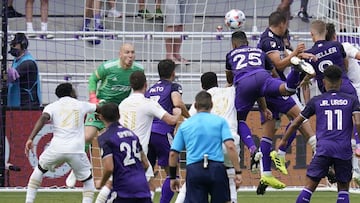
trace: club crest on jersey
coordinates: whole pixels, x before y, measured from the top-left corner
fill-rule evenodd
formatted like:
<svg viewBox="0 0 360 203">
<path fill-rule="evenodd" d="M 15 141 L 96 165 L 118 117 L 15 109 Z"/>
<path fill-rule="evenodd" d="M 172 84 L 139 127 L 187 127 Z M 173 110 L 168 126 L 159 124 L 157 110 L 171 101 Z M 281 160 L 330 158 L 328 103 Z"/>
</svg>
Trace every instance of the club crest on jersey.
<svg viewBox="0 0 360 203">
<path fill-rule="evenodd" d="M 277 47 L 276 46 L 276 42 L 274 41 L 270 41 L 270 46 L 273 48 Z"/>
</svg>

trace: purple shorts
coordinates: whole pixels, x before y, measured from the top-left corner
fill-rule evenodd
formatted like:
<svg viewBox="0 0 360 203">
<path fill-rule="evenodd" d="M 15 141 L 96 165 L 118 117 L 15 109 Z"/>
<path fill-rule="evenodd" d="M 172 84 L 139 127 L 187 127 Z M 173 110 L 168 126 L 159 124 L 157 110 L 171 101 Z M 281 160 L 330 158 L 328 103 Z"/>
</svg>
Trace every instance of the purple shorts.
<svg viewBox="0 0 360 203">
<path fill-rule="evenodd" d="M 149 147 L 147 156 L 152 166 L 154 166 L 156 162 L 156 158 L 158 161 L 158 165 L 161 166 L 168 166 L 169 155 L 170 151 L 171 144 L 170 141 L 173 137 L 174 136 L 169 133 L 168 134 L 170 135 L 164 135 L 153 132 L 152 131 L 150 138 Z"/>
<path fill-rule="evenodd" d="M 312 160 L 307 170 L 307 176 L 313 180 L 313 181 L 318 182 L 327 175 L 330 166 L 333 166 L 335 171 L 336 179 L 338 182 L 345 183 L 350 182 L 352 178 L 352 161 L 351 159 L 347 160 L 343 160 L 341 159 L 324 156 L 317 156 L 315 155 Z"/>
<path fill-rule="evenodd" d="M 280 113 L 285 114 L 292 108 L 296 105 L 296 103 L 291 96 L 286 96 L 268 97 L 267 95 L 266 100 L 267 106 L 269 110 L 273 113 L 273 118 L 277 120 L 281 119 L 280 118 Z M 264 123 L 265 121 L 263 114 L 261 112 L 261 123 Z"/>
<path fill-rule="evenodd" d="M 236 82 L 236 89 L 235 106 L 238 113 L 238 119 L 242 120 L 246 120 L 247 115 L 252 108 L 256 100 L 261 97 L 268 95 L 275 96 L 280 96 L 279 88 L 284 82 L 277 78 L 273 78 L 270 73 L 265 70 L 264 71 L 260 71 L 242 78 Z"/>
</svg>

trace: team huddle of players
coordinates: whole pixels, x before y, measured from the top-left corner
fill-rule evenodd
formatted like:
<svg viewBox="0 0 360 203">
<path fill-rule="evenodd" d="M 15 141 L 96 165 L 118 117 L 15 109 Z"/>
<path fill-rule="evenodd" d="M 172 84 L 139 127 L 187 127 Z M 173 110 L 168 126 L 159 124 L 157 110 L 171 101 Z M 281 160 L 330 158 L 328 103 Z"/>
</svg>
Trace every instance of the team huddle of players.
<svg viewBox="0 0 360 203">
<path fill-rule="evenodd" d="M 287 186 L 271 175 L 271 161 L 284 175 L 288 174 L 285 164 L 285 154 L 295 137 L 297 128 L 306 137 L 315 154 L 308 170 L 305 188 L 299 195 L 297 202 L 308 202 L 319 181 L 329 173 L 329 169 L 334 170 L 335 174 L 334 181 L 338 183 L 339 197 L 349 203 L 348 189 L 352 176 L 359 185 L 360 179 L 359 166 L 353 151 L 360 157 L 360 142 L 356 132 L 360 130 L 360 107 L 357 95 L 360 95 L 360 68 L 356 60 L 360 58 L 360 52 L 348 43 L 342 44 L 336 41 L 334 26 L 319 20 L 312 21 L 310 30 L 314 44 L 312 48 L 306 49 L 304 43 L 300 43 L 293 49 L 289 43 L 288 20 L 283 13 L 275 11 L 269 17 L 269 26 L 261 35 L 258 47 L 250 47 L 245 32 L 237 31 L 232 34 L 232 49 L 226 56 L 226 74 L 229 87 L 219 88 L 216 74 L 211 72 L 204 73 L 201 77 L 202 88 L 206 91 L 198 94 L 195 102 L 189 113 L 181 97 L 183 88 L 175 82 L 175 63 L 170 60 L 161 60 L 158 65 L 159 81 L 148 89 L 144 71 L 141 65 L 135 62 L 135 50 L 131 44 L 125 44 L 120 48 L 119 59 L 109 60 L 100 65 L 89 79 L 90 104 L 76 100 L 76 96 L 71 84 L 60 84 L 55 91 L 60 100 L 46 106 L 41 117 L 36 124 L 26 144 L 25 153 L 32 149 L 32 141 L 45 123 L 51 121 L 54 126 L 54 136 L 50 145 L 40 157 L 38 166 L 30 177 L 27 190 L 26 203 L 34 202 L 37 188 L 41 185 L 42 175 L 65 161 L 73 168 L 73 178 L 84 183 L 83 203 L 92 202 L 95 188 L 101 189 L 96 199 L 96 203 L 105 202 L 110 198 L 115 202 L 152 202 L 155 189 L 153 183 L 154 174 L 153 169 L 156 163 L 165 169 L 167 176 L 162 186 L 160 202 L 170 202 L 180 183 L 176 182 L 177 168 L 172 164 L 177 161 L 177 154 L 184 148 L 188 149 L 187 158 L 187 176 L 191 176 L 180 190 L 176 202 L 202 202 L 204 197 L 200 194 L 204 193 L 207 199 L 209 193 L 213 201 L 222 202 L 237 202 L 236 190 L 242 181 L 238 158 L 234 159 L 235 146 L 239 146 L 240 137 L 252 155 L 251 170 L 255 172 L 260 169 L 261 175 L 257 193 L 264 194 L 267 185 L 280 190 Z M 85 157 L 85 142 L 89 143 L 96 135 L 102 151 L 103 167 L 102 179 L 94 182 L 89 161 Z M 254 143 L 246 119 L 255 102 L 259 104 L 263 133 L 259 148 Z M 282 114 L 286 114 L 291 121 L 277 150 L 272 150 L 272 142 L 276 128 L 276 123 Z M 202 134 L 223 126 L 224 121 L 226 124 L 219 138 L 208 141 L 210 146 L 215 145 L 214 149 L 206 151 L 206 146 L 197 148 L 193 146 Z M 216 167 L 225 172 L 213 181 L 215 185 L 225 191 L 223 195 L 218 195 L 220 189 L 208 188 L 209 182 L 204 185 L 194 181 L 195 177 L 204 178 L 204 173 Z M 314 77 L 322 95 L 310 98 L 308 85 Z M 203 118 L 208 120 L 210 112 L 224 118 L 216 122 L 188 124 Z M 180 127 L 173 145 L 175 127 L 181 117 L 187 119 Z M 299 100 L 296 94 L 299 89 L 303 89 L 306 106 L 305 108 Z M 307 118 L 316 114 L 316 133 L 310 126 Z M 198 163 L 203 173 L 196 173 L 191 167 Z M 194 138 L 187 136 L 191 129 L 205 129 L 194 133 Z M 85 125 L 79 121 L 87 114 Z M 224 142 L 225 159 L 221 149 Z M 75 181 L 67 181 L 72 187 Z M 59 148 L 59 143 L 67 149 Z M 216 162 L 225 163 L 218 166 Z M 223 183 L 226 187 L 219 187 Z"/>
</svg>

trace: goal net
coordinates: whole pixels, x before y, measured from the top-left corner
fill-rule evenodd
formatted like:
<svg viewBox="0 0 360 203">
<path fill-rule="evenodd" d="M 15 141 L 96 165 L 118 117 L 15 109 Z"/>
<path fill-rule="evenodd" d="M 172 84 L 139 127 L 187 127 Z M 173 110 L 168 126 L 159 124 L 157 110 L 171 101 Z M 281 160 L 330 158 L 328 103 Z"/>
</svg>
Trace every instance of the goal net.
<svg viewBox="0 0 360 203">
<path fill-rule="evenodd" d="M 165 17 L 169 18 L 177 16 L 168 10 L 171 0 L 163 0 L 159 6 L 154 0 L 146 0 L 144 5 L 140 5 L 138 0 L 117 1 L 113 4 L 109 1 L 104 0 L 100 1 L 100 6 L 88 5 L 85 1 L 55 0 L 49 2 L 48 28 L 46 32 L 41 30 L 41 25 L 40 1 L 34 1 L 33 12 L 33 32 L 27 32 L 25 17 L 8 18 L 8 33 L 9 39 L 15 32 L 24 32 L 36 35 L 29 39 L 29 50 L 36 60 L 40 70 L 43 105 L 53 102 L 57 99 L 54 93 L 56 86 L 62 82 L 71 82 L 76 88 L 79 100 L 88 100 L 88 77 L 102 62 L 119 57 L 119 48 L 124 43 L 130 43 L 134 45 L 136 54 L 136 61 L 143 65 L 149 86 L 153 84 L 158 80 L 157 63 L 167 57 L 166 39 L 181 39 L 181 47 L 178 60 L 184 60 L 176 68 L 176 81 L 183 86 L 183 99 L 186 104 L 191 104 L 197 92 L 201 90 L 200 81 L 200 75 L 205 72 L 212 71 L 217 73 L 220 87 L 225 85 L 225 55 L 231 48 L 230 38 L 231 32 L 224 24 L 224 16 L 227 11 L 234 8 L 242 10 L 246 16 L 246 23 L 242 29 L 247 32 L 250 44 L 256 46 L 259 35 L 267 26 L 267 16 L 277 8 L 279 2 L 262 0 L 249 1 L 227 0 L 186 0 L 188 7 L 184 12 L 190 19 L 185 25 L 183 31 L 168 31 Z M 37 165 L 39 156 L 49 143 L 52 136 L 52 126 L 48 123 L 35 139 L 35 151 L 30 157 L 25 157 L 23 149 L 27 138 L 41 113 L 41 109 L 8 108 L 3 116 L 5 133 L 7 142 L 5 156 L 6 162 L 21 169 L 20 171 L 5 170 L 5 184 L 0 186 L 13 187 L 25 187 L 33 168 Z M 287 155 L 289 175 L 285 176 L 274 170 L 273 174 L 289 186 L 302 187 L 305 182 L 305 172 L 312 155 L 302 136 L 298 135 Z M 290 24 L 292 35 L 292 43 L 305 42 L 307 47 L 311 47 L 311 39 L 308 33 L 309 24 L 300 21 L 296 15 L 299 9 L 299 3 L 295 1 L 291 10 L 294 17 Z M 251 174 L 249 169 L 250 159 L 248 149 L 242 145 L 240 155 L 241 163 L 244 173 L 243 189 L 255 189 L 259 182 L 260 174 Z M 339 1 L 310 1 L 308 7 L 308 13 L 314 15 L 319 13 L 319 17 L 333 20 L 329 13 L 338 15 L 333 4 Z M 64 186 L 66 177 L 70 171 L 70 166 L 61 164 L 54 172 L 48 172 L 44 179 L 42 186 L 47 187 Z M 250 114 L 247 121 L 252 130 L 253 136 L 258 145 L 262 132 L 258 111 L 254 110 Z M 99 148 L 95 140 L 90 151 L 95 180 L 100 177 L 102 168 Z M 274 143 L 274 149 L 282 135 L 288 122 L 287 118 L 283 118 Z M 347 29 L 353 28 L 355 11 L 351 11 L 344 24 Z M 155 171 L 157 175 L 157 187 L 159 187 L 166 176 L 163 170 L 157 167 Z M 25 5 L 23 1 L 14 1 L 14 7 L 19 13 L 25 14 Z M 98 27 L 94 22 L 93 15 L 99 15 L 102 27 Z M 183 181 L 185 175 L 185 160 L 181 159 L 181 171 Z M 8 54 L 7 67 L 11 66 L 13 58 Z M 55 35 L 50 40 L 43 36 L 48 34 Z M 216 31 L 218 26 L 224 27 L 221 32 Z M 160 12 L 156 12 L 159 7 L 163 13 L 162 20 Z M 321 183 L 327 186 L 326 180 Z M 190 62 L 185 64 L 184 59 Z M 84 24 L 89 23 L 84 29 Z M 81 187 L 81 182 L 76 184 Z M 320 8 L 324 10 L 318 12 Z"/>
</svg>

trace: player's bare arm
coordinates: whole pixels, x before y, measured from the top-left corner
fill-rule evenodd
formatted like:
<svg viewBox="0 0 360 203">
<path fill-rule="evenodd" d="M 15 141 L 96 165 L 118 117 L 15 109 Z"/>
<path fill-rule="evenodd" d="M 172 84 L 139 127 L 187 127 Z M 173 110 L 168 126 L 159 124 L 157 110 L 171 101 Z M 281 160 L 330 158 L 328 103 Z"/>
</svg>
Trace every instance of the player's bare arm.
<svg viewBox="0 0 360 203">
<path fill-rule="evenodd" d="M 260 111 L 262 111 L 266 120 L 271 120 L 272 118 L 272 113 L 267 107 L 267 106 L 266 102 L 265 97 L 262 97 L 258 98 L 257 102 L 259 106 Z"/>
<path fill-rule="evenodd" d="M 149 166 L 149 162 L 147 158 L 147 157 L 143 151 L 141 151 L 140 154 L 141 158 L 141 162 L 143 167 L 145 171 L 147 170 Z"/>
<path fill-rule="evenodd" d="M 46 123 L 50 120 L 50 115 L 47 113 L 42 113 L 42 114 L 38 120 L 37 121 L 30 135 L 27 140 L 27 141 L 25 145 L 25 153 L 27 157 L 29 155 L 29 151 L 33 149 L 33 140 L 35 137 Z"/>
<path fill-rule="evenodd" d="M 112 155 L 108 155 L 110 156 L 107 156 L 102 159 L 103 167 L 103 174 L 100 181 L 96 182 L 96 185 L 95 185 L 97 189 L 101 189 L 102 186 L 104 186 L 112 174 L 114 169 L 114 166 L 113 159 Z"/>
<path fill-rule="evenodd" d="M 170 151 L 169 157 L 169 161 L 170 181 L 170 186 L 171 190 L 175 192 L 179 192 L 180 187 L 180 183 L 178 179 L 176 178 L 177 168 L 178 161 L 179 155 L 179 153 L 175 151 Z"/>
<path fill-rule="evenodd" d="M 232 71 L 230 70 L 225 70 L 226 78 L 227 82 L 229 85 L 230 87 L 233 83 L 233 78 L 234 76 Z"/>
<path fill-rule="evenodd" d="M 353 114 L 354 120 L 354 124 L 358 132 L 360 132 L 360 111 L 355 112 Z M 359 157 L 360 157 L 360 154 L 358 150 L 356 150 L 355 153 L 356 156 Z"/>
<path fill-rule="evenodd" d="M 173 109 L 173 113 L 172 115 L 168 113 L 165 113 L 163 117 L 160 119 L 166 122 L 167 124 L 171 125 L 175 125 L 179 119 L 181 115 L 181 111 L 182 112 L 180 108 L 176 107 L 174 108 Z"/>
<path fill-rule="evenodd" d="M 305 44 L 303 43 L 299 43 L 294 51 L 288 54 L 285 58 L 281 59 L 280 52 L 278 51 L 274 51 L 267 54 L 267 55 L 270 59 L 277 70 L 282 71 L 284 71 L 286 67 L 290 66 L 291 65 L 291 61 L 290 61 L 292 57 L 296 56 L 300 53 L 302 53 L 305 49 Z"/>
<path fill-rule="evenodd" d="M 304 122 L 305 118 L 303 116 L 299 115 L 300 116 L 297 116 L 286 131 L 280 142 L 280 146 L 286 146 L 289 138 L 293 132 L 295 132 L 301 125 Z"/>
<path fill-rule="evenodd" d="M 189 118 L 190 116 L 190 115 L 182 99 L 182 97 L 180 93 L 175 91 L 171 93 L 171 98 L 174 106 L 180 108 L 181 110 L 181 115 L 186 118 Z"/>
</svg>

